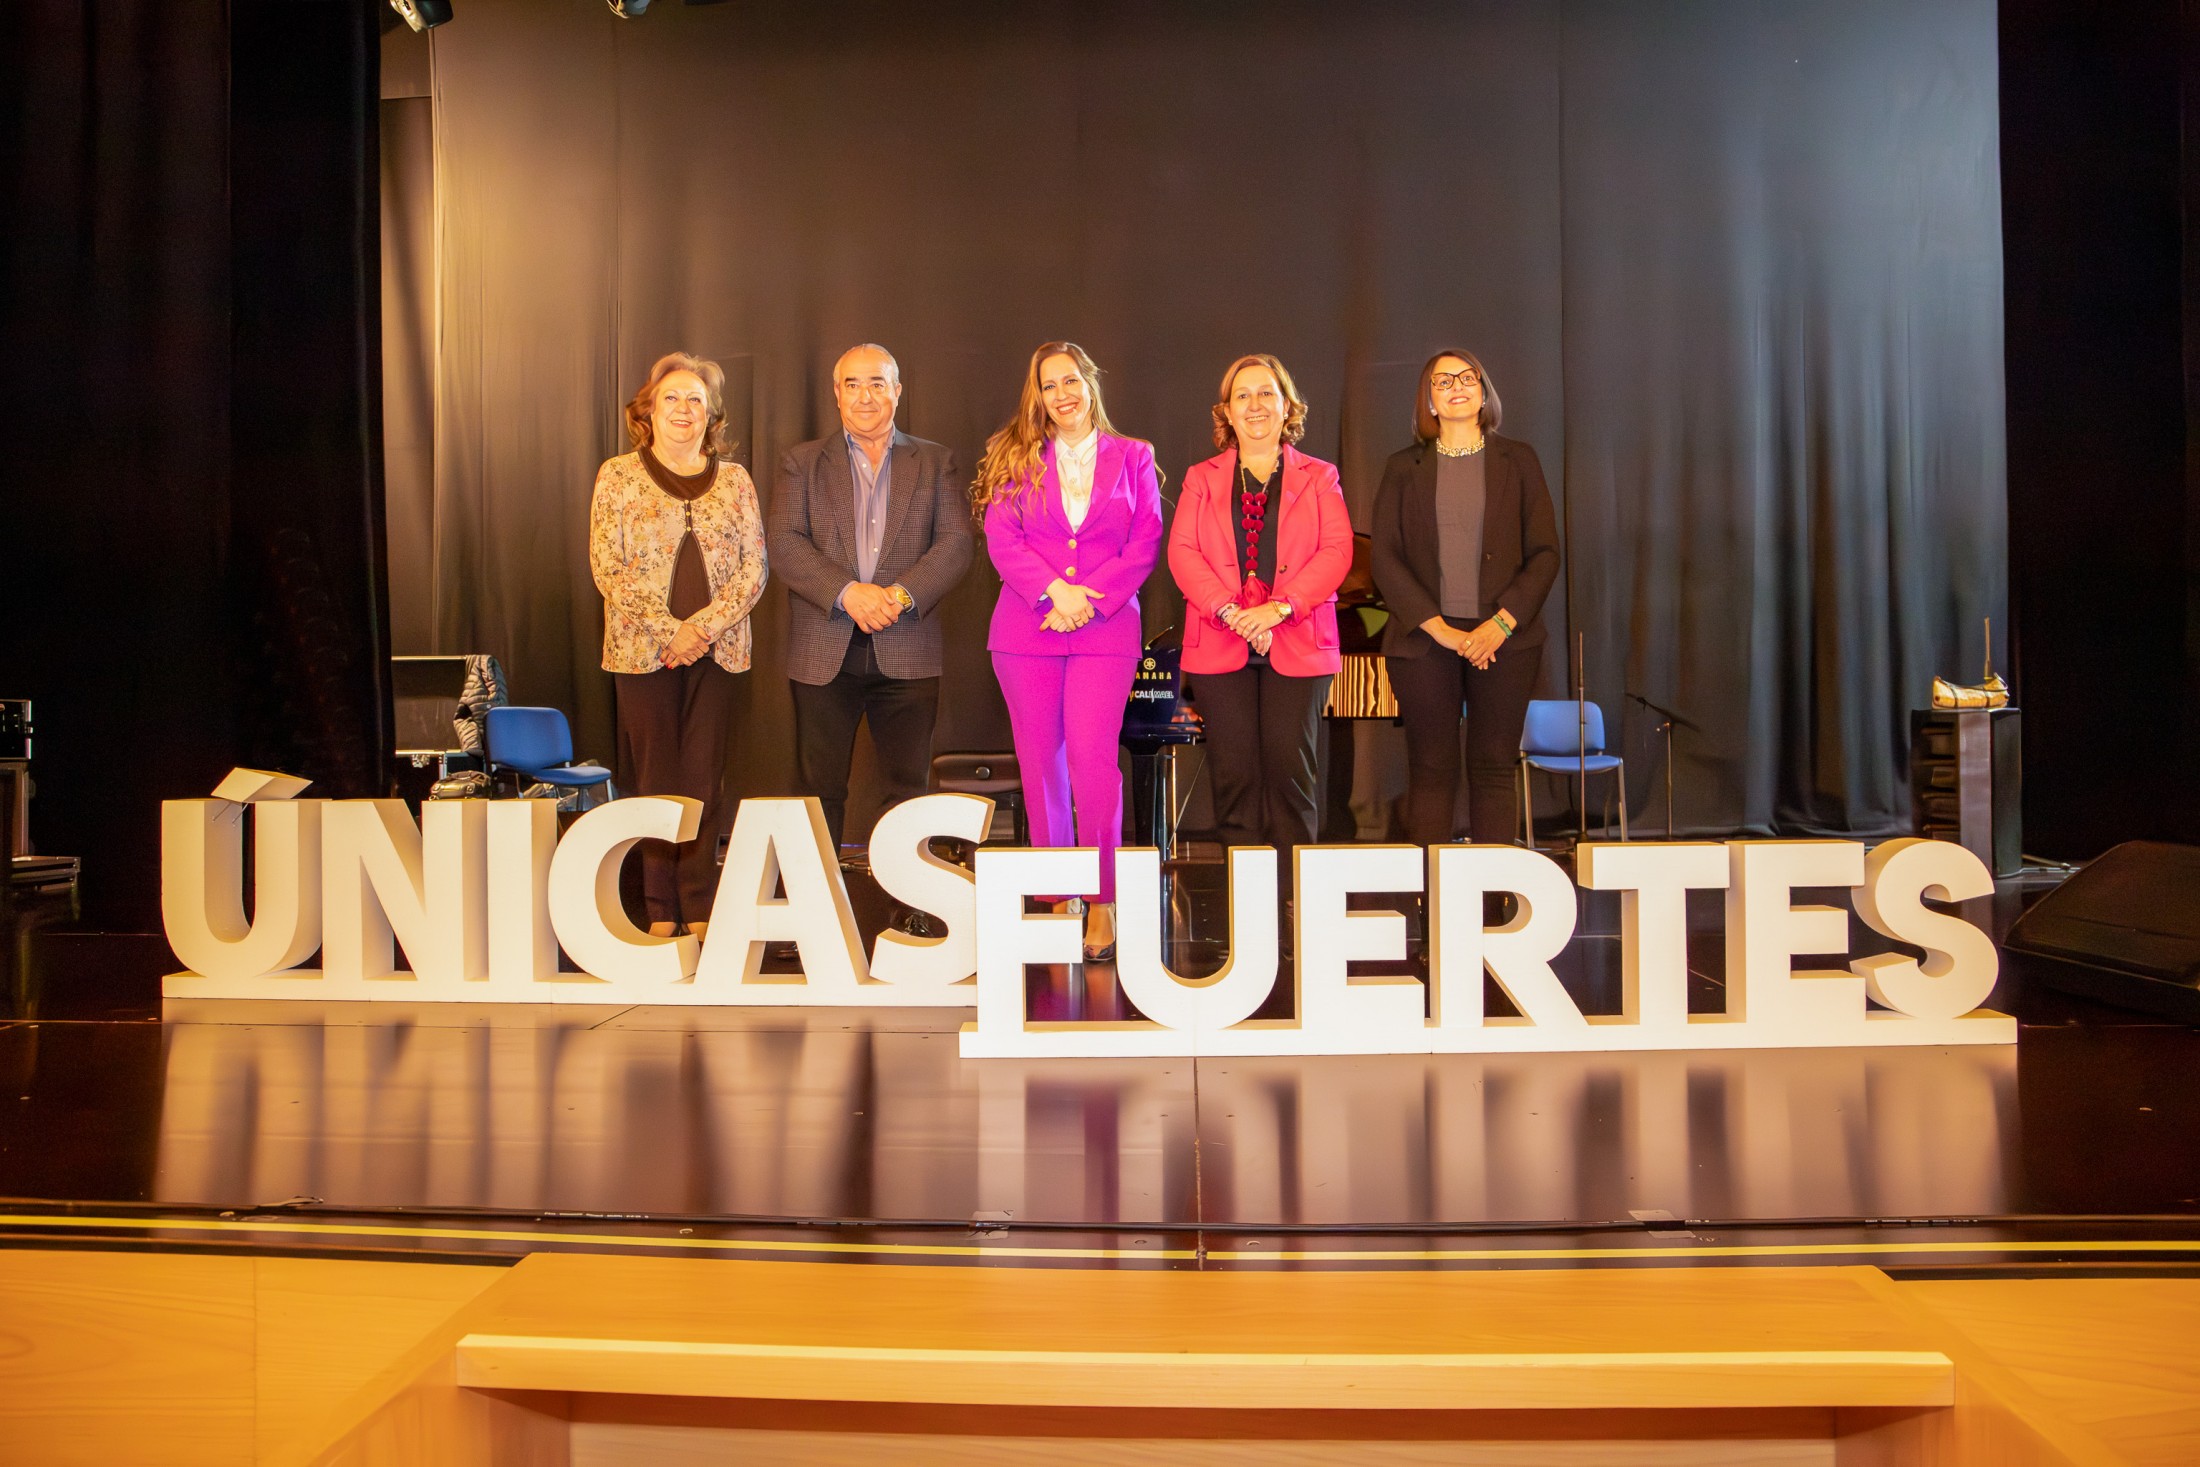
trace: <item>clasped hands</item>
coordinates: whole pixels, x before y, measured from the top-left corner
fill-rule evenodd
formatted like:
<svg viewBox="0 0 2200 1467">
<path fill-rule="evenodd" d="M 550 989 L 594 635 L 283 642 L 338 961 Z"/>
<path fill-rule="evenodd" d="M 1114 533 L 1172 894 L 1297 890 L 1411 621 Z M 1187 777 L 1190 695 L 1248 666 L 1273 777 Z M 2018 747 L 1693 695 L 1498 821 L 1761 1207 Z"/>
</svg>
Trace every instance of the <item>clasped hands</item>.
<svg viewBox="0 0 2200 1467">
<path fill-rule="evenodd" d="M 876 634 L 893 625 L 903 613 L 901 602 L 891 589 L 868 583 L 854 582 L 847 587 L 841 597 L 841 607 L 862 631 Z"/>
<path fill-rule="evenodd" d="M 676 630 L 662 657 L 662 664 L 668 668 L 682 667 L 691 664 L 708 653 L 713 639 L 691 622 L 682 621 Z"/>
<path fill-rule="evenodd" d="M 1087 587 L 1070 584 L 1058 578 L 1046 589 L 1051 605 L 1042 622 L 1043 629 L 1063 633 L 1072 632 L 1086 625 L 1097 613 L 1091 601 L 1104 598 L 1105 593 Z"/>
<path fill-rule="evenodd" d="M 1424 624 L 1424 628 L 1441 646 L 1467 660 L 1478 670 L 1487 670 L 1492 664 L 1499 649 L 1507 639 L 1507 634 L 1494 617 L 1467 631 L 1460 631 L 1438 617 Z"/>
<path fill-rule="evenodd" d="M 1228 628 L 1245 639 L 1257 654 L 1266 656 L 1272 644 L 1274 629 L 1290 618 L 1291 611 L 1288 605 L 1280 601 L 1271 600 L 1257 606 L 1240 608 L 1235 602 L 1225 605 L 1218 614 Z"/>
</svg>

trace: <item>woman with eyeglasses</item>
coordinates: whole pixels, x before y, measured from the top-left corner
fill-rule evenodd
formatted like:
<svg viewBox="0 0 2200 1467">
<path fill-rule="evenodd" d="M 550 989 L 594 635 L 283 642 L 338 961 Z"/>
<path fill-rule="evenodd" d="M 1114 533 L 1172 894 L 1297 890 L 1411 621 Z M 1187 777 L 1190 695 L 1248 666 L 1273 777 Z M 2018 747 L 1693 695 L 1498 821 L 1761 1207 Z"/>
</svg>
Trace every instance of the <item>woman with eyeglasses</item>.
<svg viewBox="0 0 2200 1467">
<path fill-rule="evenodd" d="M 1303 436 L 1307 405 L 1281 362 L 1270 354 L 1252 354 L 1231 363 L 1211 411 L 1217 455 L 1188 469 L 1170 533 L 1167 562 L 1187 601 L 1182 665 L 1202 719 L 1218 832 L 1225 846 L 1269 844 L 1279 849 L 1279 886 L 1289 892 L 1293 847 L 1317 839 L 1316 748 L 1320 714 L 1341 661 L 1335 604 L 1337 589 L 1351 568 L 1353 536 L 1337 468 L 1292 446 Z"/>
<path fill-rule="evenodd" d="M 1406 813 L 1407 839 L 1422 845 L 1450 842 L 1460 771 L 1462 705 L 1472 841 L 1491 844 L 1514 841 L 1520 817 L 1514 771 L 1527 705 L 1534 689 L 1547 631 L 1539 617 L 1560 565 L 1552 504 L 1537 454 L 1528 443 L 1497 434 L 1502 408 L 1495 385 L 1473 353 L 1447 350 L 1429 359 L 1421 374 L 1414 416 L 1416 442 L 1389 458 L 1376 497 L 1372 574 L 1391 615 L 1384 638 L 1385 667 L 1405 725 L 1409 768 Z"/>
</svg>

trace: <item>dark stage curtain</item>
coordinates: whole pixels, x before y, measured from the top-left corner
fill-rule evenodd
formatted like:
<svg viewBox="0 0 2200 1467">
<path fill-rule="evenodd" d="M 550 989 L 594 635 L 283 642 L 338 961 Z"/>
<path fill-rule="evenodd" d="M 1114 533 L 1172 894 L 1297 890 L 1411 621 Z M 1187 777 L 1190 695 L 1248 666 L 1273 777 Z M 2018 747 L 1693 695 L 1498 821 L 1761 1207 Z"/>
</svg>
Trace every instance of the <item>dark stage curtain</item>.
<svg viewBox="0 0 2200 1467">
<path fill-rule="evenodd" d="M 896 350 L 908 384 L 903 425 L 973 456 L 1009 409 L 1028 349 L 1050 335 L 1080 339 L 1105 367 L 1114 420 L 1156 443 L 1172 487 L 1209 446 L 1206 412 L 1222 365 L 1243 350 L 1279 352 L 1314 403 L 1306 448 L 1341 462 L 1355 515 L 1367 519 L 1380 460 L 1408 439 L 1413 374 L 1432 347 L 1468 345 L 1491 366 L 1512 433 L 1534 444 L 1572 519 L 1571 592 L 1594 695 L 1630 740 L 1638 800 L 1660 782 L 1628 691 L 1682 708 L 1701 728 L 1681 738 L 1682 824 L 1699 829 L 1890 831 L 1907 823 L 1903 724 L 1935 673 L 1975 671 L 1981 617 L 2002 612 L 2004 541 L 1994 6 L 1986 0 L 1897 0 L 1809 8 L 1739 0 L 1155 7 L 658 6 L 642 23 L 616 22 L 597 0 L 467 0 L 433 47 L 434 358 L 403 370 L 434 385 L 433 471 L 390 508 L 428 547 L 392 567 L 398 624 L 430 628 L 420 650 L 497 652 L 524 700 L 565 705 L 591 751 L 612 749 L 610 680 L 596 669 L 602 615 L 585 566 L 585 505 L 597 463 L 623 447 L 617 408 L 658 353 L 684 346 L 727 365 L 734 432 L 768 499 L 783 450 L 834 425 L 825 373 L 842 346 L 872 338 Z M 940 747 L 1006 747 L 1006 728 L 982 644 L 996 582 L 982 565 L 953 601 Z M 758 610 L 758 655 L 732 760 L 741 793 L 785 790 L 792 774 L 779 588 Z M 1567 615 L 1554 594 L 1546 690 L 1564 692 Z M 1179 614 L 1165 572 L 1148 589 L 1149 631 Z"/>
<path fill-rule="evenodd" d="M 2200 432 L 2200 165 L 2200 10 L 2176 0 L 2001 0 L 2001 83 L 2008 334 L 2011 576 L 2024 709 L 2026 850 L 2063 859 L 2087 859 L 2125 839 L 2195 840 L 2200 824 Z"/>
<path fill-rule="evenodd" d="M 226 629 L 229 293 L 226 154 L 203 140 L 226 137 L 228 53 L 222 0 L 0 7 L 0 62 L 8 99 L 0 118 L 9 224 L 0 231 L 7 330 L 0 366 L 14 427 L 10 470 L 0 506 L 0 695 L 33 698 L 38 713 L 32 839 L 47 851 L 85 857 L 87 903 L 139 924 L 156 917 L 158 798 L 208 792 L 236 740 L 232 664 L 219 653 Z"/>
<path fill-rule="evenodd" d="M 372 190 L 374 11 L 351 0 L 52 0 L 0 8 L 0 209 L 0 369 L 14 433 L 0 516 L 0 693 L 37 703 L 32 838 L 44 850 L 83 857 L 85 915 L 96 924 L 149 929 L 158 921 L 158 801 L 204 793 L 236 763 L 294 770 L 339 796 L 385 793 L 388 745 L 379 472 L 371 414 L 379 373 Z"/>
<path fill-rule="evenodd" d="M 1565 432 L 1577 625 L 1585 633 L 1590 687 L 1610 709 L 1625 690 L 1688 713 L 1701 728 L 1676 737 L 1681 825 L 1877 835 L 1908 827 L 1908 710 L 1926 705 L 1933 674 L 1977 681 L 1986 617 L 1995 619 L 2007 668 L 2001 285 L 1993 6 L 1892 0 L 1824 5 L 1574 3 L 1566 13 Z"/>
</svg>

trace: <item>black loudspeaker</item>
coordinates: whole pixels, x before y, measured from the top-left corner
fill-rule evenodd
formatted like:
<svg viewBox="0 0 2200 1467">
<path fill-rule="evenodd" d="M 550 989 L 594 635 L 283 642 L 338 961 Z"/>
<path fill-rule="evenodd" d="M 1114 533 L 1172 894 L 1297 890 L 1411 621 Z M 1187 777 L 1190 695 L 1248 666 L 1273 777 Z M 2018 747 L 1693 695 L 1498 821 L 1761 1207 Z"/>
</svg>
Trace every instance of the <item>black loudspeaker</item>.
<svg viewBox="0 0 2200 1467">
<path fill-rule="evenodd" d="M 2053 988 L 2188 1023 L 2200 1024 L 2200 847 L 2136 840 L 2115 847 L 2077 872 L 2031 908 L 2012 927 L 2002 946 L 2017 959 L 2017 971 Z"/>
</svg>

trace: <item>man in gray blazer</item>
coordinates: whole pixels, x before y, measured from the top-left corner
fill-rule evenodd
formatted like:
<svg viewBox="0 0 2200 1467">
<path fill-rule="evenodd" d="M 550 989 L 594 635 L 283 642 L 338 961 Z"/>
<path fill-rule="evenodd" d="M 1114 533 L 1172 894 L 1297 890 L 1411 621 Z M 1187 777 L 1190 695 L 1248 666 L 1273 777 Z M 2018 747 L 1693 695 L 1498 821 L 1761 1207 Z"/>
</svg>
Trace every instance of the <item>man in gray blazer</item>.
<svg viewBox="0 0 2200 1467">
<path fill-rule="evenodd" d="M 938 605 L 966 572 L 973 555 L 972 517 L 952 450 L 898 431 L 893 422 L 902 390 L 896 361 L 885 349 L 867 343 L 844 352 L 832 374 L 841 431 L 792 448 L 783 461 L 769 516 L 768 553 L 776 577 L 790 589 L 787 663 L 793 687 L 800 792 L 820 799 L 836 846 L 843 841 L 848 781 L 857 726 L 868 717 L 889 805 L 926 792 L 942 660 Z"/>
</svg>

